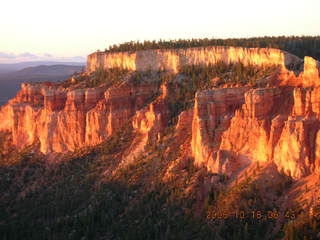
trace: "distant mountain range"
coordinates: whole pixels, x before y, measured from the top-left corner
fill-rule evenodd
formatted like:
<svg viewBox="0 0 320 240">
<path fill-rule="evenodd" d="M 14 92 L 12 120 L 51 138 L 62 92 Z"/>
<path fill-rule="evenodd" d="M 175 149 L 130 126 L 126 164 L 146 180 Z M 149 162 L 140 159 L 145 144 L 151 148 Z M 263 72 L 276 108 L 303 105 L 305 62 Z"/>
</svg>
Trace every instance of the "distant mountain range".
<svg viewBox="0 0 320 240">
<path fill-rule="evenodd" d="M 48 66 L 56 65 L 75 66 L 85 66 L 85 62 L 68 62 L 50 61 L 32 61 L 30 62 L 9 63 L 0 63 L 0 74 L 3 73 L 13 72 L 21 70 L 25 68 L 32 67 L 47 65 Z"/>
<path fill-rule="evenodd" d="M 66 79 L 71 75 L 76 72 L 80 72 L 84 70 L 84 63 L 68 62 L 26 62 L 11 64 L 0 64 L 0 106 L 6 103 L 10 98 L 14 97 L 20 88 L 21 83 L 26 82 L 36 82 L 49 81 L 53 82 L 58 81 L 62 81 Z"/>
<path fill-rule="evenodd" d="M 20 54 L 16 54 L 3 52 L 0 52 L 0 64 L 8 64 L 28 62 L 66 62 L 64 63 L 71 62 L 82 63 L 86 61 L 85 57 L 82 56 L 66 57 L 55 56 L 47 53 L 40 55 L 33 54 L 28 52 Z"/>
<path fill-rule="evenodd" d="M 58 65 L 43 65 L 32 67 L 28 67 L 18 71 L 5 74 L 3 75 L 6 76 L 17 76 L 21 77 L 40 76 L 55 76 L 68 75 L 84 70 L 84 66 L 78 65 L 68 65 L 60 64 Z"/>
</svg>

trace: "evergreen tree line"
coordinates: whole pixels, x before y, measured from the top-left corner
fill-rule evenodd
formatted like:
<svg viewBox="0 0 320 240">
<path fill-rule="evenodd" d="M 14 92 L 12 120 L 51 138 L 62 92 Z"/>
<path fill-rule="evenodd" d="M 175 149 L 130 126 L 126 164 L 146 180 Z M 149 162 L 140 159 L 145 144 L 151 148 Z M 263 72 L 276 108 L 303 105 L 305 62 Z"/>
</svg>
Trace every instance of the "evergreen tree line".
<svg viewBox="0 0 320 240">
<path fill-rule="evenodd" d="M 138 41 L 133 41 L 116 44 L 112 45 L 105 49 L 105 52 L 119 52 L 143 50 L 156 49 L 163 49 L 186 48 L 196 47 L 219 46 L 227 46 L 262 48 L 274 48 L 283 50 L 291 53 L 301 58 L 305 56 L 310 56 L 316 59 L 320 60 L 320 36 L 286 36 L 272 37 L 266 36 L 264 37 L 242 38 L 216 39 L 217 38 L 192 39 L 164 40 L 154 41 L 156 40 L 151 41 L 147 40 L 142 42 Z"/>
</svg>

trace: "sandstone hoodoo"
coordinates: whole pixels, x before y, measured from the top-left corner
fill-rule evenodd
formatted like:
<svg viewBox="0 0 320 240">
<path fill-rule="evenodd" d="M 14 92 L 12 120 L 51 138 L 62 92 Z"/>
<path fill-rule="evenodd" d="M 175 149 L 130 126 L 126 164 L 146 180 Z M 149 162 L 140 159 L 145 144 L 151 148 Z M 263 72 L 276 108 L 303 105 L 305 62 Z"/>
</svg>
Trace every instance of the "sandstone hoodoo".
<svg viewBox="0 0 320 240">
<path fill-rule="evenodd" d="M 6 190 L 0 197 L 0 202 L 7 207 L 2 211 L 10 225 L 8 236 L 17 236 L 13 229 L 33 223 L 15 239 L 23 238 L 39 222 L 47 224 L 42 236 L 48 236 L 47 232 L 65 229 L 66 233 L 53 239 L 98 239 L 199 239 L 190 233 L 192 229 L 205 239 L 291 239 L 293 229 L 302 229 L 298 235 L 302 240 L 306 232 L 316 240 L 320 214 L 319 189 L 320 155 L 320 65 L 316 60 L 307 56 L 302 59 L 285 51 L 268 48 L 219 47 L 218 46 L 172 49 L 155 49 L 125 52 L 117 51 L 96 52 L 88 56 L 87 71 L 75 74 L 68 80 L 58 83 L 24 83 L 16 96 L 0 109 L 0 186 Z M 72 235 L 75 227 L 79 235 Z M 32 214 L 24 211 L 26 205 Z M 39 204 L 39 212 L 36 207 L 31 204 Z M 247 238 L 249 233 L 256 238 Z M 34 221 L 33 216 L 40 216 Z"/>
<path fill-rule="evenodd" d="M 126 124 L 131 124 L 137 133 L 145 136 L 136 146 L 136 154 L 149 143 L 159 138 L 163 130 L 174 122 L 170 119 L 187 107 L 193 111 L 193 119 L 187 126 L 192 132 L 190 147 L 196 166 L 206 166 L 209 171 L 233 175 L 239 170 L 255 162 L 274 162 L 280 171 L 284 171 L 296 178 L 300 178 L 319 169 L 318 148 L 319 144 L 318 131 L 320 125 L 319 84 L 319 62 L 309 57 L 305 57 L 304 61 L 293 55 L 276 49 L 266 49 L 223 47 L 208 47 L 202 48 L 163 50 L 148 50 L 135 52 L 109 53 L 96 52 L 88 56 L 87 73 L 75 76 L 66 84 L 41 83 L 37 84 L 22 84 L 21 91 L 0 110 L 0 129 L 11 133 L 13 144 L 20 148 L 39 142 L 41 152 L 46 153 L 73 151 L 84 146 L 91 146 L 101 143 Z M 215 78 L 215 86 L 200 87 L 194 83 L 196 79 L 179 72 L 182 67 L 226 65 L 238 63 L 244 69 L 248 66 L 276 66 L 275 70 L 252 84 L 245 79 L 234 85 L 228 83 L 228 73 Z M 126 69 L 124 73 L 110 85 L 107 80 L 87 89 L 85 82 L 97 81 L 97 73 L 103 69 Z M 189 103 L 181 103 L 181 95 L 187 96 Z M 221 82 L 220 89 L 216 82 Z"/>
</svg>

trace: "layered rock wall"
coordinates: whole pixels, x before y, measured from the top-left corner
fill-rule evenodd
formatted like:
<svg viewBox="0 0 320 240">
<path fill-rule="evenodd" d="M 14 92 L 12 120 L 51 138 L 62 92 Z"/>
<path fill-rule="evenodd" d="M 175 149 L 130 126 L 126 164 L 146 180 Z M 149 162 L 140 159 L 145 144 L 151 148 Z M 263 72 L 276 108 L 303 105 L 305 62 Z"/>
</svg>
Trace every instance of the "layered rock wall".
<svg viewBox="0 0 320 240">
<path fill-rule="evenodd" d="M 95 145 L 103 141 L 115 131 L 124 125 L 145 103 L 151 97 L 158 91 L 158 85 L 151 82 L 135 86 L 128 82 L 124 82 L 119 86 L 110 88 L 106 90 L 101 88 L 87 89 L 78 89 L 67 91 L 52 85 L 40 84 L 23 84 L 21 90 L 14 99 L 1 108 L 0 115 L 1 122 L 0 127 L 0 131 L 8 131 L 12 133 L 13 139 L 13 144 L 20 148 L 31 144 L 38 140 L 40 144 L 40 149 L 43 153 L 73 151 L 81 146 Z"/>
<path fill-rule="evenodd" d="M 153 70 L 157 71 L 163 69 L 170 70 L 177 73 L 182 66 L 195 65 L 205 65 L 214 64 L 220 61 L 227 63 L 241 62 L 246 65 L 250 64 L 262 66 L 271 65 L 276 65 L 280 67 L 279 78 L 278 76 L 276 85 L 304 86 L 302 87 L 320 86 L 320 63 L 310 57 L 305 57 L 304 60 L 284 51 L 278 49 L 256 48 L 226 47 L 205 47 L 182 49 L 166 49 L 148 50 L 132 52 L 106 53 L 102 52 L 96 52 L 88 55 L 87 62 L 87 71 L 92 72 L 102 69 L 115 68 L 120 68 L 140 71 Z M 304 66 L 302 71 L 300 66 Z"/>
<path fill-rule="evenodd" d="M 233 107 L 237 104 L 242 106 L 235 110 L 225 128 L 221 130 L 219 139 L 215 134 L 217 130 L 213 120 L 217 117 L 215 112 L 209 111 L 212 99 L 204 101 L 204 106 L 199 108 L 200 96 L 210 96 L 207 91 L 197 94 L 193 124 L 192 147 L 195 158 L 196 165 L 204 165 L 213 172 L 218 172 L 230 175 L 249 164 L 257 162 L 274 162 L 278 166 L 278 170 L 286 173 L 296 178 L 300 178 L 314 171 L 318 171 L 319 167 L 319 139 L 320 117 L 319 113 L 320 109 L 319 101 L 320 97 L 320 88 L 316 88 L 307 90 L 303 88 L 284 88 L 276 87 L 274 88 L 250 89 L 244 93 L 239 89 L 233 89 L 240 96 L 237 103 L 233 103 Z M 219 113 L 219 117 L 223 118 L 224 114 Z M 211 95 L 216 91 L 212 90 Z"/>
<path fill-rule="evenodd" d="M 204 91 L 196 93 L 192 129 L 192 148 L 195 158 L 195 163 L 198 165 L 204 164 L 209 165 L 212 160 L 212 155 L 214 150 L 217 150 L 218 145 L 221 140 L 221 134 L 229 127 L 230 121 L 234 114 L 237 108 L 241 107 L 244 102 L 244 94 L 249 88 L 237 88 L 235 89 L 227 88 L 225 89 L 217 89 Z"/>
<path fill-rule="evenodd" d="M 194 107 L 181 113 L 175 130 L 192 133 L 188 151 L 192 153 L 196 165 L 206 167 L 211 171 L 231 175 L 247 165 L 258 162 L 274 162 L 279 170 L 298 178 L 315 171 L 320 171 L 320 94 L 319 63 L 311 58 L 305 57 L 303 71 L 299 73 L 287 69 L 298 69 L 302 62 L 299 58 L 276 49 L 255 49 L 224 47 L 208 47 L 173 50 L 150 50 L 131 53 L 95 53 L 88 56 L 88 70 L 92 72 L 102 68 L 118 67 L 133 70 L 154 70 L 165 69 L 177 72 L 181 66 L 197 64 L 213 64 L 219 61 L 263 65 L 279 65 L 282 70 L 272 76 L 272 84 L 265 88 L 254 88 L 244 87 L 203 90 L 196 93 Z M 80 89 L 65 89 L 61 85 L 49 83 L 33 84 L 23 84 L 17 96 L 0 109 L 0 131 L 11 131 L 13 144 L 20 148 L 36 142 L 40 142 L 40 150 L 44 153 L 73 151 L 79 147 L 100 144 L 125 124 L 132 124 L 137 135 L 126 156 L 134 152 L 139 154 L 150 140 L 160 141 L 163 129 L 168 126 L 171 116 L 169 104 L 175 101 L 175 88 L 170 92 L 164 83 L 159 90 L 159 82 L 150 80 L 137 82 L 129 77 L 108 88 L 104 87 Z"/>
<path fill-rule="evenodd" d="M 295 56 L 286 52 L 276 49 L 229 47 L 201 47 L 197 48 L 162 50 L 148 50 L 132 52 L 107 53 L 101 52 L 96 52 L 89 55 L 87 61 L 87 69 L 90 73 L 99 69 L 104 69 L 117 67 L 140 71 L 152 69 L 153 70 L 165 69 L 177 72 L 181 66 L 202 64 L 205 65 L 214 64 L 219 61 L 222 61 L 226 63 L 237 62 L 241 62 L 245 64 L 264 65 L 272 64 L 281 66 L 283 68 L 289 67 L 294 68 L 294 66 L 301 64 L 302 60 Z"/>
</svg>

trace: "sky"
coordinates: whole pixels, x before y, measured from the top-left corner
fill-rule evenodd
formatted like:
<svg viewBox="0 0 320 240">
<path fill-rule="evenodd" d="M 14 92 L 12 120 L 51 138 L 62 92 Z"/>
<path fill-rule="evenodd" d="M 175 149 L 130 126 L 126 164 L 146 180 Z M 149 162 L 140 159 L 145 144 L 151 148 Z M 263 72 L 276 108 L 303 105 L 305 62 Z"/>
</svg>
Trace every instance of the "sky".
<svg viewBox="0 0 320 240">
<path fill-rule="evenodd" d="M 213 37 L 218 38 L 291 35 L 320 35 L 320 0 L 217 0 L 206 1 L 202 0 L 163 0 L 159 1 L 151 0 L 58 0 L 2 0 L 0 18 L 0 53 L 15 55 L 30 53 L 39 55 L 48 54 L 63 57 L 85 56 L 99 49 L 103 50 L 110 45 L 127 41 L 168 39 Z"/>
</svg>

